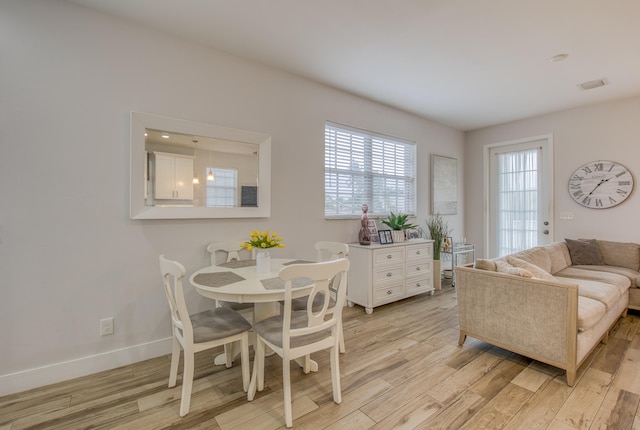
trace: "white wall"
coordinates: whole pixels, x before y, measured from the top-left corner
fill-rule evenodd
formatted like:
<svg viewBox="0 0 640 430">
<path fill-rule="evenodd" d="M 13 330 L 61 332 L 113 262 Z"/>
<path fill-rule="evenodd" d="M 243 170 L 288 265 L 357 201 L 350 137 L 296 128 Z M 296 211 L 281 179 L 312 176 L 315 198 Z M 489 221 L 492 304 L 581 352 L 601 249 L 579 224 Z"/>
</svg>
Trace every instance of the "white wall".
<svg viewBox="0 0 640 430">
<path fill-rule="evenodd" d="M 469 132 L 466 138 L 465 161 L 465 201 L 467 209 L 465 217 L 468 239 L 478 245 L 479 256 L 483 255 L 485 243 L 483 233 L 484 222 L 483 205 L 484 190 L 483 185 L 482 158 L 484 145 L 547 134 L 553 134 L 554 156 L 554 212 L 552 221 L 555 232 L 554 240 L 562 241 L 566 238 L 593 238 L 640 242 L 640 230 L 638 226 L 638 215 L 640 211 L 640 146 L 638 142 L 640 134 L 640 96 L 615 102 L 569 110 Z M 635 182 L 635 190 L 627 200 L 618 206 L 608 209 L 587 209 L 576 203 L 568 194 L 568 180 L 573 171 L 583 164 L 595 160 L 610 160 L 620 162 L 632 172 Z M 559 212 L 573 212 L 574 220 L 559 220 Z"/>
<path fill-rule="evenodd" d="M 429 154 L 434 153 L 457 157 L 464 166 L 464 133 L 444 126 L 167 35 L 58 0 L 3 0 L 0 4 L 0 39 L 2 58 L 0 97 L 0 269 L 3 295 L 0 305 L 0 395 L 9 393 L 167 353 L 170 327 L 167 305 L 161 289 L 157 258 L 160 253 L 183 262 L 189 271 L 207 265 L 206 244 L 211 241 L 246 237 L 250 229 L 278 229 L 288 247 L 277 251 L 282 256 L 313 257 L 312 244 L 320 239 L 354 242 L 360 222 L 323 220 L 323 139 L 325 119 L 411 140 L 418 143 L 418 222 L 423 225 L 429 209 Z M 129 112 L 139 111 L 272 134 L 272 216 L 267 220 L 176 220 L 134 221 L 129 219 Z M 115 335 L 98 337 L 98 320 L 115 316 Z M 194 310 L 210 305 L 190 290 L 188 299 Z M 462 236 L 462 215 L 450 217 L 451 226 Z"/>
</svg>

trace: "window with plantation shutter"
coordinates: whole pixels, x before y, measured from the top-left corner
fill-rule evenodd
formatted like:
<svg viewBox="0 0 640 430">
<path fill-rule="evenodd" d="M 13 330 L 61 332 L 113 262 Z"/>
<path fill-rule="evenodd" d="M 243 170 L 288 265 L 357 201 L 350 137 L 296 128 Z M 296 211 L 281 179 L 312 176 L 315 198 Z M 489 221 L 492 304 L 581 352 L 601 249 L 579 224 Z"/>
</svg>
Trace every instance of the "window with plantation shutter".
<svg viewBox="0 0 640 430">
<path fill-rule="evenodd" d="M 360 216 L 362 203 L 369 206 L 369 216 L 386 216 L 390 212 L 415 215 L 415 207 L 416 145 L 402 140 L 326 122 L 325 127 L 325 217 L 333 218 Z"/>
</svg>

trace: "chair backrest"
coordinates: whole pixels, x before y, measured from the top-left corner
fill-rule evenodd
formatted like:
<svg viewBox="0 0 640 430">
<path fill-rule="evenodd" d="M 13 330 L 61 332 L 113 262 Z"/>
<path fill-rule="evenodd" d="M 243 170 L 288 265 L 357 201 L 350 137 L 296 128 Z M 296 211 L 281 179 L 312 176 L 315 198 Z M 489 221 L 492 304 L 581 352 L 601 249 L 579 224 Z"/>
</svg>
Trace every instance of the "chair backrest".
<svg viewBox="0 0 640 430">
<path fill-rule="evenodd" d="M 317 253 L 317 261 L 328 261 L 337 259 L 342 258 L 347 258 L 349 255 L 349 248 L 348 244 L 335 242 L 323 241 L 317 241 L 314 246 Z"/>
<path fill-rule="evenodd" d="M 324 262 L 304 264 L 296 264 L 287 266 L 280 271 L 279 275 L 285 284 L 285 293 L 283 323 L 283 347 L 288 348 L 291 342 L 291 337 L 302 336 L 317 333 L 330 328 L 334 336 L 338 336 L 337 331 L 337 321 L 342 318 L 342 309 L 346 300 L 347 274 L 350 264 L 349 260 L 345 258 Z M 294 279 L 304 278 L 313 281 L 313 288 L 309 295 L 306 309 L 307 317 L 307 326 L 291 328 L 292 312 L 292 291 Z M 329 287 L 333 283 L 336 290 L 336 306 L 331 310 L 329 309 L 330 295 Z M 322 305 L 314 308 L 313 304 L 317 297 L 320 297 Z M 341 281 L 334 283 L 333 279 Z"/>
<path fill-rule="evenodd" d="M 180 339 L 183 346 L 185 341 L 189 342 L 193 342 L 193 330 L 190 317 L 187 309 L 184 297 L 182 282 L 186 272 L 184 267 L 180 262 L 169 260 L 162 254 L 159 258 L 161 275 L 162 274 L 165 293 L 169 304 L 173 328 L 172 329 L 174 335 Z"/>
<path fill-rule="evenodd" d="M 212 242 L 207 246 L 207 250 L 210 254 L 211 261 L 211 265 L 214 265 L 225 262 L 229 262 L 235 260 L 243 260 L 242 256 L 249 256 L 245 259 L 251 258 L 251 253 L 240 246 L 245 242 L 237 240 L 239 241 Z M 224 257 L 221 259 L 216 258 L 218 253 L 224 253 Z"/>
</svg>

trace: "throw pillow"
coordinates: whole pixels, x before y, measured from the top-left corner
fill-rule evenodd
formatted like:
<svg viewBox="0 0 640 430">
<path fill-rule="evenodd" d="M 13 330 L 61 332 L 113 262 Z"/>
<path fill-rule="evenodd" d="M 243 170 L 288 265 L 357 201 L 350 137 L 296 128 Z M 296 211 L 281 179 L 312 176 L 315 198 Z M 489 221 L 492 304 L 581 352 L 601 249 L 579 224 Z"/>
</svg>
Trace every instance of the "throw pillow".
<svg viewBox="0 0 640 430">
<path fill-rule="evenodd" d="M 529 271 L 525 269 L 511 265 L 506 261 L 501 259 L 495 261 L 496 271 L 498 272 L 510 274 L 519 276 L 527 278 L 532 278 L 533 274 Z"/>
<path fill-rule="evenodd" d="M 508 262 L 512 265 L 526 270 L 531 272 L 533 278 L 542 279 L 542 280 L 551 281 L 557 282 L 557 279 L 547 272 L 541 268 L 535 265 L 515 257 L 507 256 L 506 258 Z"/>
<path fill-rule="evenodd" d="M 478 269 L 492 271 L 496 272 L 496 265 L 494 261 L 486 259 L 476 259 L 474 267 Z"/>
<path fill-rule="evenodd" d="M 598 244 L 595 239 L 587 240 L 579 240 L 565 239 L 571 257 L 572 265 L 603 265 L 604 261 Z"/>
</svg>

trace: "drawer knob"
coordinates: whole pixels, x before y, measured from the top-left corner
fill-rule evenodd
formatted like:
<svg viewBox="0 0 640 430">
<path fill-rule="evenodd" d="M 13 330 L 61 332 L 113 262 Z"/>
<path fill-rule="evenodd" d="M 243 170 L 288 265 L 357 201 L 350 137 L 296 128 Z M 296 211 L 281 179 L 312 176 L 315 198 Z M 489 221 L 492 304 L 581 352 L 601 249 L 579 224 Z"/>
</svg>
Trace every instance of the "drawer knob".
<svg viewBox="0 0 640 430">
<path fill-rule="evenodd" d="M 418 265 L 416 268 L 416 271 L 420 271 L 421 269 Z"/>
<path fill-rule="evenodd" d="M 389 271 L 386 276 L 389 277 L 393 276 L 392 275 L 391 271 L 390 273 Z"/>
<path fill-rule="evenodd" d="M 422 254 L 421 253 L 421 251 L 419 250 L 415 253 L 418 255 Z"/>
<path fill-rule="evenodd" d="M 392 259 L 393 258 L 392 255 L 388 254 L 390 255 L 387 255 L 387 259 Z"/>
<path fill-rule="evenodd" d="M 420 285 L 419 281 L 416 285 L 416 287 L 421 287 L 421 283 Z"/>
<path fill-rule="evenodd" d="M 387 295 L 391 295 L 392 293 L 391 289 L 390 291 L 389 289 L 387 292 Z"/>
</svg>

